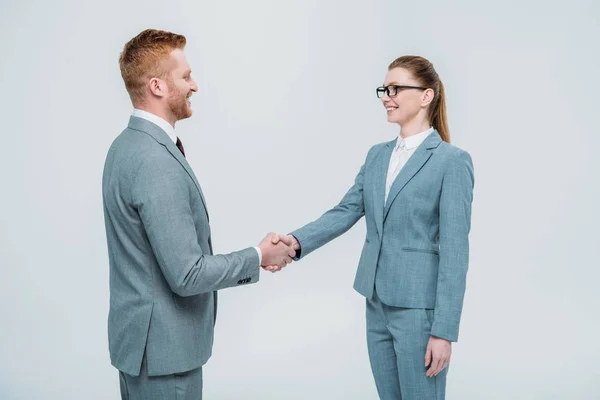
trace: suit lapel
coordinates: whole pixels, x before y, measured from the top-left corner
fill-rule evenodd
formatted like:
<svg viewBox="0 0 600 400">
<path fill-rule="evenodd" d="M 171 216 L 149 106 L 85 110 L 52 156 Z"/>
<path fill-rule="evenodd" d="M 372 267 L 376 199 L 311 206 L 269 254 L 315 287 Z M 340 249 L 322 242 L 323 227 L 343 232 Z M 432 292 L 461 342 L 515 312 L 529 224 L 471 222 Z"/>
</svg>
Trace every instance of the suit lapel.
<svg viewBox="0 0 600 400">
<path fill-rule="evenodd" d="M 208 219 L 208 212 L 205 199 L 203 193 L 195 175 L 189 164 L 186 159 L 181 152 L 169 137 L 169 141 L 165 146 L 170 153 L 176 158 L 186 171 L 190 177 L 193 181 L 199 193 L 205 209 L 207 217 Z"/>
<path fill-rule="evenodd" d="M 129 128 L 143 132 L 151 136 L 159 143 L 163 145 L 166 149 L 181 165 L 194 183 L 200 195 L 208 219 L 209 218 L 205 198 L 195 175 L 189 164 L 181 152 L 166 133 L 159 127 L 153 123 L 142 118 L 135 117 L 131 116 L 129 123 Z"/>
<path fill-rule="evenodd" d="M 375 220 L 378 231 L 381 235 L 383 231 L 384 202 L 385 194 L 385 186 L 390 158 L 396 141 L 393 141 L 386 144 L 381 151 L 375 166 L 376 172 L 374 181 L 374 205 L 373 205 Z"/>
<path fill-rule="evenodd" d="M 382 221 L 383 224 L 392 204 L 400 192 L 406 185 L 422 168 L 432 155 L 432 149 L 436 148 L 441 141 L 439 134 L 434 130 L 416 150 L 401 170 L 392 185 L 384 209 Z"/>
</svg>

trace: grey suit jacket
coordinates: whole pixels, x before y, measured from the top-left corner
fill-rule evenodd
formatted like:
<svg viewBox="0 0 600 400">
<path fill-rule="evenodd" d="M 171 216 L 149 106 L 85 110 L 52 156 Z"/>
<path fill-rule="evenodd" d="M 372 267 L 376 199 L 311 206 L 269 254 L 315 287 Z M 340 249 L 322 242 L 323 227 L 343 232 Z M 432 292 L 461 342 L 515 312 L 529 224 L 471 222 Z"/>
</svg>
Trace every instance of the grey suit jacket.
<svg viewBox="0 0 600 400">
<path fill-rule="evenodd" d="M 367 233 L 353 288 L 368 298 L 372 298 L 375 287 L 378 296 L 384 304 L 399 307 L 435 309 L 431 335 L 457 342 L 465 288 L 469 249 L 468 236 L 470 228 L 471 209 L 474 180 L 472 161 L 468 153 L 441 140 L 439 134 L 434 130 L 417 149 L 395 179 L 384 205 L 386 175 L 390 159 L 396 140 L 376 145 L 371 148 L 354 184 L 338 205 L 313 222 L 293 232 L 302 247 L 298 259 L 303 257 L 345 232 L 365 214 Z"/>
<path fill-rule="evenodd" d="M 208 215 L 202 191 L 191 168 L 175 144 L 161 128 L 145 119 L 131 117 L 127 128 L 114 141 L 108 152 L 104 169 L 102 187 L 105 223 L 110 265 L 110 308 L 108 322 L 109 347 L 112 364 L 121 371 L 134 376 L 139 374 L 143 355 L 146 350 L 148 375 L 163 375 L 187 371 L 202 366 L 211 355 L 216 311 L 216 290 L 259 281 L 259 258 L 255 249 L 249 248 L 226 255 L 213 255 Z"/>
</svg>

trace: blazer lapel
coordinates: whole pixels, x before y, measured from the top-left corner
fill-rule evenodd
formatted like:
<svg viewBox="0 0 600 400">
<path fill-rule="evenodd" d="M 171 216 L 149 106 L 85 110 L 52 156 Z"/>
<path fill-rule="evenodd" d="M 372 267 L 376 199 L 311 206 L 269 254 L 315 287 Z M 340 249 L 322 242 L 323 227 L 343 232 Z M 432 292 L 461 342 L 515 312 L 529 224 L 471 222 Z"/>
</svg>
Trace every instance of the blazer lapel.
<svg viewBox="0 0 600 400">
<path fill-rule="evenodd" d="M 193 181 L 199 193 L 204 206 L 205 211 L 208 219 L 209 219 L 207 207 L 205 197 L 204 199 L 203 193 L 195 175 L 189 164 L 177 146 L 176 146 L 169 137 L 169 140 L 165 146 L 170 153 L 176 158 L 186 171 Z"/>
<path fill-rule="evenodd" d="M 439 134 L 434 130 L 416 150 L 400 171 L 393 183 L 384 208 L 382 224 L 388 214 L 392 204 L 400 192 L 413 177 L 414 177 L 430 158 L 432 154 L 431 150 L 437 147 L 441 141 Z"/>
<path fill-rule="evenodd" d="M 200 195 L 208 219 L 209 217 L 206 202 L 199 184 L 195 175 L 186 159 L 176 145 L 166 133 L 159 127 L 153 123 L 142 118 L 135 117 L 131 116 L 129 123 L 129 128 L 143 132 L 153 137 L 154 139 L 165 147 L 173 157 L 175 157 L 193 181 Z"/>
<path fill-rule="evenodd" d="M 374 212 L 376 227 L 381 236 L 383 232 L 384 206 L 385 192 L 385 187 L 390 158 L 396 142 L 395 140 L 386 144 L 381 151 L 375 166 L 376 171 L 375 172 L 373 196 L 374 202 L 373 208 Z"/>
</svg>

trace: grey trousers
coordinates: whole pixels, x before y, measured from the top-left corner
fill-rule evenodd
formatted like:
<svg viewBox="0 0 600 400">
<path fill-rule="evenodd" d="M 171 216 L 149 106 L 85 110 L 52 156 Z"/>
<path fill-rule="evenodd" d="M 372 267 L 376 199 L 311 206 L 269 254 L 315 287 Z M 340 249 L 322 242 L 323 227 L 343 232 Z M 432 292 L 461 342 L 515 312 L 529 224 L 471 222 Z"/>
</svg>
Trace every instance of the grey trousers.
<svg viewBox="0 0 600 400">
<path fill-rule="evenodd" d="M 119 371 L 120 385 L 121 396 L 122 400 L 201 400 L 203 383 L 202 374 L 202 367 L 189 371 L 169 375 L 159 376 L 148 376 L 147 371 L 146 356 L 144 355 L 139 376 L 132 376 Z"/>
<path fill-rule="evenodd" d="M 433 310 L 392 307 L 381 303 L 375 292 L 373 299 L 367 299 L 366 310 L 367 340 L 370 362 L 378 393 L 381 400 L 445 400 L 445 393 L 446 379 L 448 368 L 446 368 L 435 377 L 426 377 L 425 356 L 426 348 L 430 337 L 431 325 L 433 318 Z"/>
</svg>

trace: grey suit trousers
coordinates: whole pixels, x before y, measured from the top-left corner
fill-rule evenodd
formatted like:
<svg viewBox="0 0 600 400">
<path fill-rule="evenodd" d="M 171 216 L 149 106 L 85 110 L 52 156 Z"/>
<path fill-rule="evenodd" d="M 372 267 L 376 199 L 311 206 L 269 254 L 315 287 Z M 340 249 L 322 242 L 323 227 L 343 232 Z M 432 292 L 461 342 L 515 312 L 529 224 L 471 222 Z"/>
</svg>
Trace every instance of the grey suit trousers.
<svg viewBox="0 0 600 400">
<path fill-rule="evenodd" d="M 148 376 L 148 372 L 146 355 L 144 355 L 139 376 L 133 376 L 123 372 L 119 371 L 121 397 L 122 400 L 202 400 L 202 390 L 203 384 L 202 367 L 181 373 L 157 376 Z"/>
<path fill-rule="evenodd" d="M 373 298 L 366 300 L 367 343 L 371 366 L 380 400 L 445 400 L 445 393 L 446 379 L 448 368 L 446 368 L 436 376 L 431 378 L 426 376 L 425 357 L 426 349 L 431 333 L 434 310 L 419 308 L 404 308 L 385 305 L 380 301 L 375 291 Z"/>
</svg>

